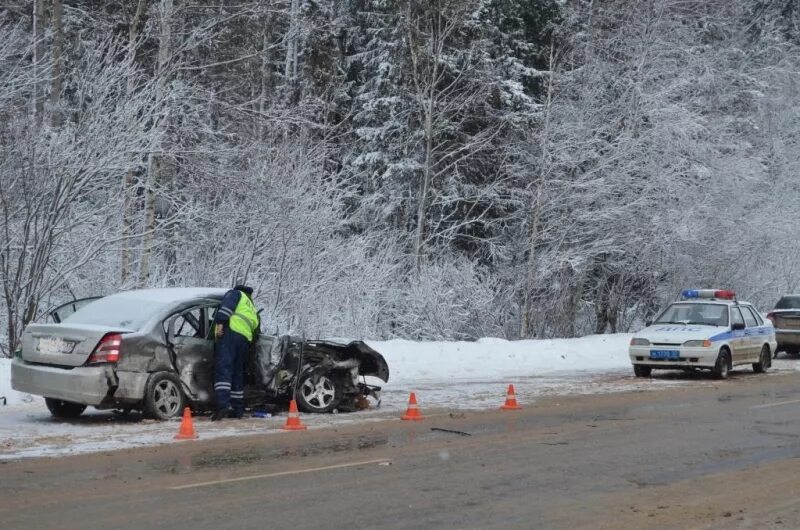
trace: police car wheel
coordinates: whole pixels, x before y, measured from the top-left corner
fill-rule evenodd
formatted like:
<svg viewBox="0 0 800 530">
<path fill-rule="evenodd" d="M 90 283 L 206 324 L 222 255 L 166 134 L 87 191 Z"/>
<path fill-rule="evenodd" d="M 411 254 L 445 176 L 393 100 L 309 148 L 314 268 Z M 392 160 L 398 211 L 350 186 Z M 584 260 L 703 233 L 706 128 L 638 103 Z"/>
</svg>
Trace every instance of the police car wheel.
<svg viewBox="0 0 800 530">
<path fill-rule="evenodd" d="M 650 366 L 638 365 L 634 365 L 634 373 L 636 377 L 650 377 L 652 369 Z"/>
<path fill-rule="evenodd" d="M 766 371 L 771 365 L 771 357 L 768 345 L 763 345 L 759 357 L 759 362 L 751 364 L 755 373 L 762 373 Z"/>
<path fill-rule="evenodd" d="M 719 379 L 727 379 L 728 377 L 730 366 L 730 355 L 727 350 L 722 350 L 719 354 L 715 365 L 712 372 L 715 377 Z"/>
</svg>

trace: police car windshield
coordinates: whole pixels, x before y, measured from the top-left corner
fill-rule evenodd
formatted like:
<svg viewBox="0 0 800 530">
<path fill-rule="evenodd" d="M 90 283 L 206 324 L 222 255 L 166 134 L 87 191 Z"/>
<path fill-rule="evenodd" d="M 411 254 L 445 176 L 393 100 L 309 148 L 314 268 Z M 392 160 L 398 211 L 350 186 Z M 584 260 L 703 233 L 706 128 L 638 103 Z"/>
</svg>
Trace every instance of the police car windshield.
<svg viewBox="0 0 800 530">
<path fill-rule="evenodd" d="M 687 325 L 728 326 L 728 310 L 727 306 L 722 304 L 702 303 L 673 303 L 659 316 L 655 322 L 657 324 L 683 324 Z"/>
</svg>

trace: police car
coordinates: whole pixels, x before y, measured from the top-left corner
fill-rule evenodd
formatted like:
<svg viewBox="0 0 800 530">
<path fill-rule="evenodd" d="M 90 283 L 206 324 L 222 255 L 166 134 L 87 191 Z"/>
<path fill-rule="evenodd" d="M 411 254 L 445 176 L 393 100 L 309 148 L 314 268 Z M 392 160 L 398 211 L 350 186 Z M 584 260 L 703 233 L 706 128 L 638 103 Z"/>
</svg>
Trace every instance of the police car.
<svg viewBox="0 0 800 530">
<path fill-rule="evenodd" d="M 762 318 L 758 311 L 749 303 L 737 301 L 734 292 L 726 290 L 701 289 L 683 290 L 681 300 L 670 304 L 656 319 L 653 323 L 635 335 L 630 342 L 629 353 L 636 377 L 648 377 L 653 369 L 709 369 L 716 377 L 725 379 L 733 365 L 752 364 L 754 372 L 763 372 L 771 366 L 771 352 L 775 352 L 777 345 L 775 331 L 771 322 Z"/>
</svg>

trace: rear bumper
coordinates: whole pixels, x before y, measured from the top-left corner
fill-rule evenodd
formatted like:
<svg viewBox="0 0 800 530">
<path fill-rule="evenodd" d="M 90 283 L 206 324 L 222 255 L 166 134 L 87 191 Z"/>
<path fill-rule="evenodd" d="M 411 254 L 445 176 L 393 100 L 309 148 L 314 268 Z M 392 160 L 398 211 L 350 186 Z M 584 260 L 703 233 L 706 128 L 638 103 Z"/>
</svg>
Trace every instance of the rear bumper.
<svg viewBox="0 0 800 530">
<path fill-rule="evenodd" d="M 67 369 L 28 363 L 20 359 L 14 359 L 11 366 L 11 387 L 17 391 L 47 397 L 55 398 L 87 405 L 100 405 L 109 399 L 118 383 L 115 373 L 110 365 L 83 367 L 78 367 Z"/>
<path fill-rule="evenodd" d="M 800 330 L 793 330 L 775 329 L 776 339 L 779 347 L 788 346 L 795 346 L 800 348 Z"/>
</svg>

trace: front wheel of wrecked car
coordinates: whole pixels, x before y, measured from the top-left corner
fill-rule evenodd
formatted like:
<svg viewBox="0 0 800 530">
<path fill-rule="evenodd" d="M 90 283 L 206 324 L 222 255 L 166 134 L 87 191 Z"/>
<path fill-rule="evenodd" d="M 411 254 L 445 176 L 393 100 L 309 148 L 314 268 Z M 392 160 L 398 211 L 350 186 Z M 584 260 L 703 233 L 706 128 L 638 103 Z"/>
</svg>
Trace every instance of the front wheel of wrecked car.
<svg viewBox="0 0 800 530">
<path fill-rule="evenodd" d="M 152 375 L 148 381 L 145 389 L 145 393 L 143 401 L 143 410 L 146 416 L 154 419 L 165 420 L 178 416 L 182 413 L 185 403 L 185 399 L 181 387 L 179 379 L 174 374 L 167 372 L 159 372 Z"/>
<path fill-rule="evenodd" d="M 54 398 L 45 398 L 46 406 L 54 417 L 59 418 L 70 419 L 79 417 L 86 408 L 86 405 L 58 399 Z"/>
<path fill-rule="evenodd" d="M 331 374 L 326 374 L 315 376 L 312 374 L 308 374 L 301 379 L 297 389 L 296 398 L 298 406 L 302 411 L 312 413 L 328 413 L 335 409 L 340 403 L 343 397 L 343 387 L 340 380 Z"/>
</svg>

